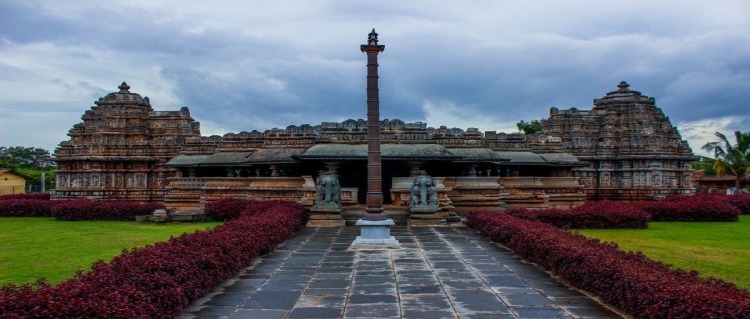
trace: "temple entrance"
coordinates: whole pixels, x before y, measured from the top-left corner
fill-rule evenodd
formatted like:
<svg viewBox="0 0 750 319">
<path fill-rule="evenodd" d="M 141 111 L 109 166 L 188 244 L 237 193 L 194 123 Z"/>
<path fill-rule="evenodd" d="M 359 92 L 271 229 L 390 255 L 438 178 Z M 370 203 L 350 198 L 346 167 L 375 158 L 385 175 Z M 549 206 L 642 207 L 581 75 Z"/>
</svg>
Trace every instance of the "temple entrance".
<svg viewBox="0 0 750 319">
<path fill-rule="evenodd" d="M 359 204 L 364 204 L 366 200 L 367 186 L 367 161 L 349 161 L 342 163 L 338 170 L 339 180 L 342 187 L 356 187 L 358 190 L 358 196 L 357 200 Z M 404 177 L 409 176 L 409 167 L 404 161 L 382 161 L 382 189 L 384 204 L 390 204 L 391 200 L 390 191 L 392 187 L 392 177 Z"/>
<path fill-rule="evenodd" d="M 356 187 L 358 190 L 358 194 L 357 203 L 365 203 L 367 184 L 367 180 L 366 161 L 347 161 L 340 164 L 338 169 L 339 181 L 342 187 Z"/>
</svg>

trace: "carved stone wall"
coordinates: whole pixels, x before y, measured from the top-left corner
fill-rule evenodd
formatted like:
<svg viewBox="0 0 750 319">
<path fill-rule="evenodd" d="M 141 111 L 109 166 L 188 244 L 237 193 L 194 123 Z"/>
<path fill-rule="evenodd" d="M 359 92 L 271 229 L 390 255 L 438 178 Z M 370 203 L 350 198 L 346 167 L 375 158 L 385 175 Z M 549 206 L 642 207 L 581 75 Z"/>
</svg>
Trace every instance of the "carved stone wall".
<svg viewBox="0 0 750 319">
<path fill-rule="evenodd" d="M 580 110 L 573 108 L 566 110 L 551 108 L 550 118 L 542 121 L 542 130 L 544 134 L 560 137 L 562 148 L 590 165 L 574 169 L 575 176 L 579 177 L 589 199 L 646 200 L 670 194 L 679 194 L 692 192 L 690 162 L 695 159 L 689 146 L 662 111 L 655 104 L 655 99 L 629 89 L 627 82 L 621 82 L 618 86 L 618 90 L 607 93 L 603 98 L 594 100 L 593 110 Z"/>
<path fill-rule="evenodd" d="M 566 207 L 580 202 L 583 193 L 590 199 L 642 200 L 664 195 L 690 192 L 692 152 L 652 98 L 632 90 L 623 81 L 617 89 L 594 101 L 593 110 L 551 108 L 549 119 L 542 121 L 542 132 L 535 134 L 481 132 L 475 128 L 428 127 L 426 123 L 384 119 L 380 122 L 383 144 L 437 144 L 447 149 L 471 154 L 477 149 L 518 154 L 522 151 L 540 158 L 534 163 L 505 162 L 485 159 L 473 163 L 470 157 L 449 165 L 470 168 L 465 171 L 442 175 L 451 193 L 439 189 L 440 206 L 468 207 L 473 203 L 481 206 L 520 205 L 539 207 L 553 206 Z M 167 197 L 178 202 L 193 191 L 182 186 L 169 188 L 170 182 L 183 183 L 180 169 L 160 165 L 179 155 L 211 155 L 223 152 L 244 152 L 292 150 L 305 150 L 317 144 L 365 144 L 367 124 L 363 119 L 295 125 L 267 130 L 200 136 L 200 124 L 194 121 L 186 107 L 176 111 L 154 111 L 148 98 L 129 91 L 130 87 L 123 82 L 118 91 L 101 98 L 68 133 L 70 140 L 62 142 L 54 153 L 58 168 L 56 198 L 87 197 L 106 199 L 150 200 L 161 201 Z M 495 183 L 491 190 L 483 189 L 483 184 L 463 180 L 479 174 L 486 177 L 575 177 L 579 182 L 566 181 L 564 187 L 523 183 L 514 188 L 512 179 L 505 179 L 508 184 Z M 560 153 L 570 153 L 589 165 L 577 168 L 575 163 L 551 164 L 549 159 Z M 356 204 L 357 188 L 342 191 L 342 203 Z M 392 193 L 394 203 L 408 200 L 408 195 L 394 183 Z M 278 198 L 275 194 L 254 191 L 242 193 L 265 198 Z M 299 200 L 305 202 L 313 193 L 302 192 Z M 259 163 L 275 171 L 275 163 Z M 196 198 L 184 201 L 194 207 Z M 231 192 L 221 191 L 217 193 L 232 197 Z M 222 167 L 212 168 L 225 174 Z"/>
</svg>

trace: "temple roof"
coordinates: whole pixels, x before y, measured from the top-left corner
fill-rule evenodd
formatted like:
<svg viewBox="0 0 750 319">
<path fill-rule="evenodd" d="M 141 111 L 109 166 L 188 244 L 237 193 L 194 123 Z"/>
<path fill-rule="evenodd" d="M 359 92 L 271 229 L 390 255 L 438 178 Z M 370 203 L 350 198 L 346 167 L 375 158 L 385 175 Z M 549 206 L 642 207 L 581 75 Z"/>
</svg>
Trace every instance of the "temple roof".
<svg viewBox="0 0 750 319">
<path fill-rule="evenodd" d="M 173 158 L 163 166 L 179 167 L 192 166 L 245 166 L 255 164 L 272 164 L 293 163 L 302 160 L 336 161 L 349 160 L 367 160 L 367 144 L 317 144 L 307 149 L 301 148 L 271 148 L 245 152 L 221 152 L 209 155 L 180 155 Z M 407 160 L 430 161 L 439 160 L 461 162 L 491 162 L 503 165 L 514 165 L 575 166 L 586 165 L 571 154 L 565 153 L 548 153 L 538 154 L 527 151 L 493 151 L 489 149 L 475 148 L 448 148 L 435 144 L 382 144 L 381 149 L 381 157 L 385 160 Z"/>
<path fill-rule="evenodd" d="M 306 150 L 303 148 L 271 148 L 267 149 L 261 149 L 253 153 L 246 158 L 243 162 L 252 163 L 291 163 L 296 162 L 295 157 L 303 153 Z"/>
<path fill-rule="evenodd" d="M 381 155 L 382 159 L 393 160 L 451 160 L 460 159 L 460 156 L 456 156 L 443 146 L 435 144 L 381 144 Z M 316 160 L 362 160 L 367 159 L 367 144 L 320 144 L 311 147 L 302 154 L 297 157 L 301 159 Z"/>
<path fill-rule="evenodd" d="M 578 160 L 578 158 L 571 154 L 567 153 L 541 153 L 536 155 L 541 156 L 544 160 L 551 164 L 556 165 L 569 165 L 584 166 L 589 165 Z"/>
<path fill-rule="evenodd" d="M 216 153 L 210 156 L 201 163 L 204 164 L 221 164 L 236 163 L 243 162 L 247 156 L 253 153 L 251 152 L 219 152 L 221 153 Z"/>
<path fill-rule="evenodd" d="M 519 165 L 524 164 L 529 164 L 546 165 L 547 163 L 544 158 L 537 154 L 527 151 L 495 151 L 499 158 L 508 161 L 501 164 Z"/>
<path fill-rule="evenodd" d="M 211 156 L 209 155 L 178 155 L 167 162 L 163 166 L 194 166 L 205 161 Z"/>
<path fill-rule="evenodd" d="M 496 152 L 490 149 L 484 148 L 448 148 L 449 152 L 457 156 L 463 157 L 461 161 L 484 161 L 491 162 L 510 161 L 510 159 L 505 158 L 501 156 Z"/>
<path fill-rule="evenodd" d="M 245 166 L 255 164 L 272 164 L 291 163 L 298 162 L 293 158 L 305 151 L 301 148 L 271 148 L 248 152 L 220 152 L 209 155 L 180 155 L 173 158 L 163 165 L 166 166 L 178 167 L 191 166 L 225 166 L 229 165 L 236 166 Z"/>
</svg>

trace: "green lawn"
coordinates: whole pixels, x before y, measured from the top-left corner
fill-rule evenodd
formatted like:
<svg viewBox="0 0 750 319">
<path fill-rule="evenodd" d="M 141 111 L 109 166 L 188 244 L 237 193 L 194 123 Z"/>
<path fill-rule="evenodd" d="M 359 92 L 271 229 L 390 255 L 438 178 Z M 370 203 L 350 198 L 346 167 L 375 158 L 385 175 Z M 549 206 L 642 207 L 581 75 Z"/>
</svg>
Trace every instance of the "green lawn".
<svg viewBox="0 0 750 319">
<path fill-rule="evenodd" d="M 0 286 L 10 283 L 16 284 L 33 282 L 39 277 L 45 277 L 52 284 L 59 283 L 73 276 L 76 270 L 89 270 L 92 263 L 100 259 L 108 262 L 125 248 L 141 247 L 152 243 L 168 240 L 170 236 L 178 236 L 186 232 L 213 227 L 221 223 L 215 222 L 159 224 L 109 221 L 57 221 L 52 218 L 37 218 L 25 217 L 21 218 L 3 217 L 0 221 Z"/>
<path fill-rule="evenodd" d="M 732 282 L 746 289 L 750 289 L 750 215 L 742 215 L 739 222 L 652 222 L 647 229 L 577 230 L 587 236 L 617 243 L 624 250 L 629 251 L 640 250 L 651 259 L 658 260 L 678 268 L 697 271 L 703 276 L 711 276 Z"/>
</svg>

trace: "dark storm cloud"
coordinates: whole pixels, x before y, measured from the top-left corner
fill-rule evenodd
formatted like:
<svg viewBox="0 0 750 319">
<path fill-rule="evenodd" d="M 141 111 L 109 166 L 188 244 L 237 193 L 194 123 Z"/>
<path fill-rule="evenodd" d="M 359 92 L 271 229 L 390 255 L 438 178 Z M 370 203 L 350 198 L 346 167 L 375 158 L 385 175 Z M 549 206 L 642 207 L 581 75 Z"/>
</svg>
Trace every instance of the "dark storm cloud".
<svg viewBox="0 0 750 319">
<path fill-rule="evenodd" d="M 96 98 L 114 90 L 121 80 L 129 81 L 133 91 L 150 97 L 157 110 L 172 110 L 187 105 L 207 135 L 365 117 L 365 55 L 358 50 L 372 27 L 376 28 L 386 49 L 380 56 L 381 116 L 438 125 L 512 130 L 515 122 L 546 117 L 550 106 L 587 108 L 624 79 L 644 94 L 652 97 L 692 143 L 711 129 L 746 129 L 750 117 L 746 106 L 750 96 L 750 5 L 742 1 L 692 2 L 664 2 L 536 1 L 532 3 L 504 1 L 448 2 L 420 1 L 381 1 L 373 4 L 356 1 L 279 2 L 258 0 L 249 3 L 176 1 L 131 1 L 127 2 L 51 1 L 3 1 L 0 5 L 0 112 L 26 110 L 57 135 L 34 139 L 14 132 L 30 123 L 16 114 L 2 117 L 0 144 L 55 145 Z"/>
</svg>

